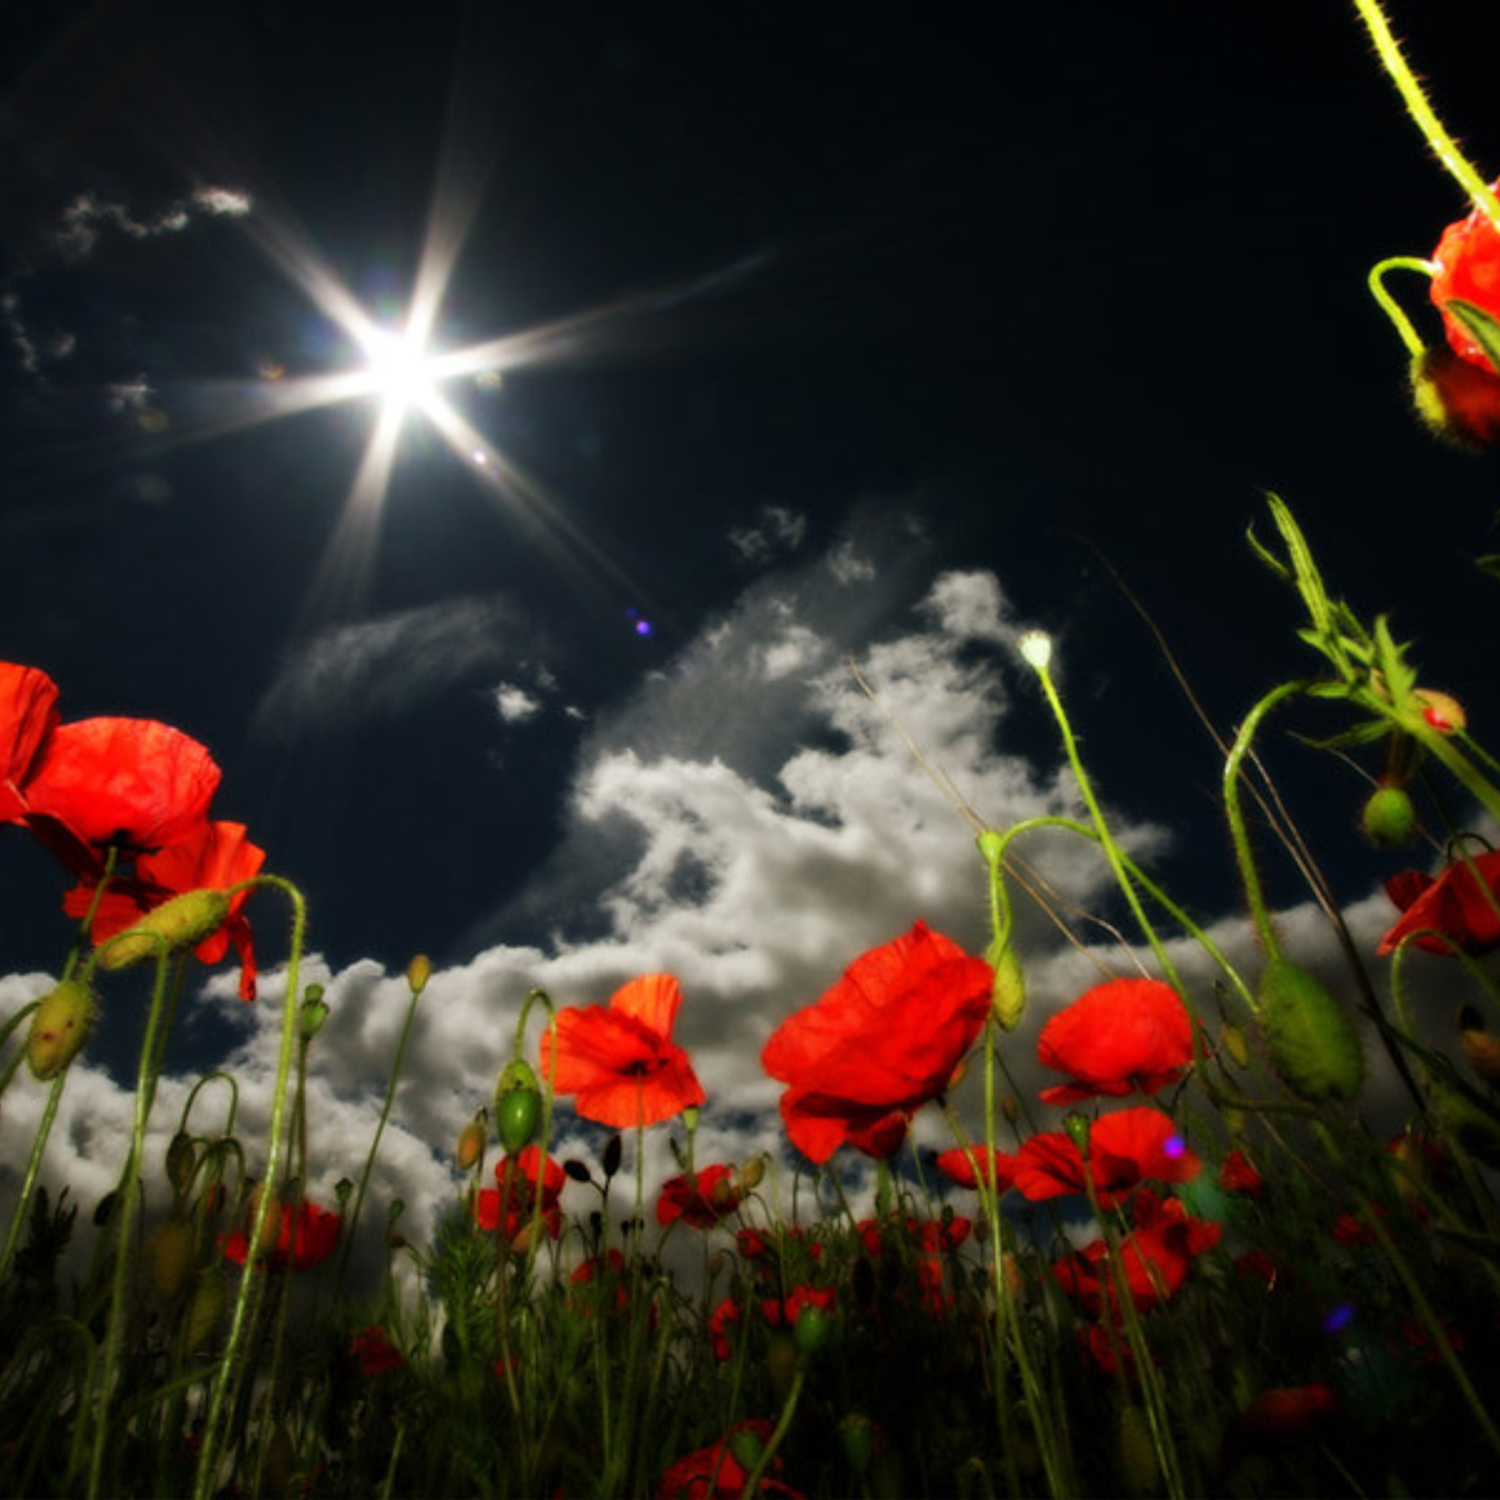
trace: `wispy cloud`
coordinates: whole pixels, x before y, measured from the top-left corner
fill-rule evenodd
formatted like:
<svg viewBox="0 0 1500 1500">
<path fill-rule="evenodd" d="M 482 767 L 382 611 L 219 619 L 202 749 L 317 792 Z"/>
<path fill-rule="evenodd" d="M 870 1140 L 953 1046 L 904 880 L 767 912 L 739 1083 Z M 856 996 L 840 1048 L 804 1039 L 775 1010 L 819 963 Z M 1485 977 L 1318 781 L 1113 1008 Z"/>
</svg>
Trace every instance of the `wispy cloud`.
<svg viewBox="0 0 1500 1500">
<path fill-rule="evenodd" d="M 780 505 L 766 505 L 761 508 L 755 524 L 730 530 L 728 539 L 733 550 L 746 561 L 757 564 L 766 563 L 778 556 L 793 553 L 801 547 L 807 532 L 807 516 Z"/>
<path fill-rule="evenodd" d="M 537 647 L 536 626 L 503 597 L 459 599 L 324 630 L 294 647 L 254 712 L 256 732 L 286 740 L 305 733 L 335 732 L 371 721 L 401 716 L 460 684 L 485 687 L 484 678 L 494 676 L 530 656 Z"/>
<path fill-rule="evenodd" d="M 54 242 L 66 257 L 77 260 L 91 256 L 105 232 L 113 230 L 135 241 L 183 233 L 196 219 L 204 217 L 245 217 L 254 208 L 251 196 L 243 191 L 207 185 L 144 213 L 120 201 L 103 197 L 91 191 L 81 192 L 67 205 L 53 234 Z"/>
</svg>

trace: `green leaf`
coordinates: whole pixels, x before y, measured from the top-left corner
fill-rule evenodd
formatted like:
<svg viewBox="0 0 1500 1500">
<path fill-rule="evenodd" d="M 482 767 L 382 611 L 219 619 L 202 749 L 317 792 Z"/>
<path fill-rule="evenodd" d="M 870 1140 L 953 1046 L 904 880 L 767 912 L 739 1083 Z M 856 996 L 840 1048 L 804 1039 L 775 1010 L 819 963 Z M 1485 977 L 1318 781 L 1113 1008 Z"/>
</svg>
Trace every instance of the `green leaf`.
<svg viewBox="0 0 1500 1500">
<path fill-rule="evenodd" d="M 1500 322 L 1483 309 L 1465 300 L 1454 298 L 1441 305 L 1443 310 L 1452 314 L 1466 329 L 1480 346 L 1496 370 L 1500 372 Z"/>
<path fill-rule="evenodd" d="M 1488 554 L 1476 559 L 1476 566 L 1481 570 L 1492 576 L 1500 578 L 1500 554 Z"/>
<path fill-rule="evenodd" d="M 1267 499 L 1274 519 L 1286 545 L 1298 587 L 1315 627 L 1326 636 L 1333 633 L 1332 609 L 1326 591 L 1303 534 L 1287 506 L 1275 494 L 1268 494 Z"/>
<path fill-rule="evenodd" d="M 1383 721 L 1368 721 L 1326 739 L 1315 739 L 1299 735 L 1294 737 L 1311 748 L 1321 750 L 1348 748 L 1376 742 L 1390 734 L 1391 726 Z"/>
<path fill-rule="evenodd" d="M 1386 616 L 1382 615 L 1375 620 L 1375 642 L 1378 665 L 1393 704 L 1399 709 L 1417 683 L 1416 672 L 1402 659 L 1407 646 L 1395 643 L 1389 632 Z"/>
</svg>

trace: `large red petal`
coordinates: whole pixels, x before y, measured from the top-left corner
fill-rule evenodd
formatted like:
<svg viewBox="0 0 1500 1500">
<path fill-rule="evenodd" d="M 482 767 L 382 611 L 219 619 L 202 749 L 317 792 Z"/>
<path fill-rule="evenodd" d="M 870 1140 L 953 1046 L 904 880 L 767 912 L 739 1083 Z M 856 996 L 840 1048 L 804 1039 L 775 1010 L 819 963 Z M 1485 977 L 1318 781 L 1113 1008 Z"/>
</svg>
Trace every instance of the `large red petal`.
<svg viewBox="0 0 1500 1500">
<path fill-rule="evenodd" d="M 13 821 L 25 813 L 28 804 L 23 788 L 43 742 L 59 720 L 55 704 L 59 690 L 47 674 L 35 668 L 0 661 L 0 822 Z"/>
</svg>

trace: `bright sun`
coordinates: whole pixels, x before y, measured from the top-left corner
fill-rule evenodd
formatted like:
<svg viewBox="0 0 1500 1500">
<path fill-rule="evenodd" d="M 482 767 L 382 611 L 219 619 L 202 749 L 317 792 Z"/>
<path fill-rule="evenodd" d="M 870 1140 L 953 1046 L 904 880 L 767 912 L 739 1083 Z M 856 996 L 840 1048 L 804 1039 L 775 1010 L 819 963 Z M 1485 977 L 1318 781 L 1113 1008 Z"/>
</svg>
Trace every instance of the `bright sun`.
<svg viewBox="0 0 1500 1500">
<path fill-rule="evenodd" d="M 384 421 L 398 423 L 413 406 L 431 413 L 437 395 L 434 362 L 419 338 L 410 330 L 402 333 L 372 327 L 361 339 L 368 362 L 367 372 L 371 391 L 381 402 Z"/>
</svg>

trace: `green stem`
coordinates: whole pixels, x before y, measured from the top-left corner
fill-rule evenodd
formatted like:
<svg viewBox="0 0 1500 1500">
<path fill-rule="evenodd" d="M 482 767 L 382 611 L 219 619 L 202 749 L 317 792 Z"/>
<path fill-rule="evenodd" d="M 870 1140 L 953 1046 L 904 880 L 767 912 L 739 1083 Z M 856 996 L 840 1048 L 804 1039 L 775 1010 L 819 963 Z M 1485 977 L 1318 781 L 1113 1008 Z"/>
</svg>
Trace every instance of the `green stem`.
<svg viewBox="0 0 1500 1500">
<path fill-rule="evenodd" d="M 1240 793 L 1241 766 L 1263 719 L 1284 700 L 1305 691 L 1305 684 L 1298 681 L 1280 685 L 1262 698 L 1247 715 L 1226 758 L 1223 776 L 1223 796 L 1235 857 L 1245 889 L 1246 900 L 1268 958 L 1276 960 L 1281 954 L 1251 848 Z"/>
<path fill-rule="evenodd" d="M 417 1009 L 423 990 L 413 989 L 398 1043 L 392 1069 L 382 1108 L 361 1175 L 349 1220 L 344 1229 L 344 1239 L 339 1266 L 338 1279 L 342 1279 L 351 1251 L 364 1200 L 381 1139 L 390 1114 L 404 1063 L 404 1059 Z"/>
<path fill-rule="evenodd" d="M 261 1191 L 247 1239 L 253 1253 L 247 1254 L 224 1351 L 213 1386 L 194 1485 L 194 1500 L 205 1500 L 216 1491 L 214 1471 L 219 1455 L 220 1423 L 229 1409 L 243 1373 L 241 1351 L 246 1335 L 252 1299 L 265 1272 L 263 1258 L 252 1250 L 264 1244 L 275 1193 Z M 281 877 L 262 875 L 251 884 L 277 889 L 286 895 L 293 910 L 283 1007 L 282 1030 L 263 1183 L 273 1185 L 282 1165 L 289 1080 L 298 1028 L 299 969 L 306 924 L 306 904 L 298 888 Z"/>
<path fill-rule="evenodd" d="M 763 1446 L 741 1489 L 742 1500 L 753 1500 L 760 1481 L 775 1455 L 789 1428 L 805 1382 L 805 1366 L 806 1356 L 800 1356 L 797 1369 L 776 1426 Z"/>
<path fill-rule="evenodd" d="M 170 962 L 164 950 L 158 956 L 137 1081 L 132 1132 L 117 1192 L 119 1205 L 117 1238 L 108 1323 L 100 1370 L 90 1399 L 94 1431 L 87 1494 L 92 1498 L 101 1493 L 105 1452 L 110 1431 L 109 1408 L 114 1392 L 124 1330 L 129 1274 L 134 1261 L 129 1248 L 136 1207 L 140 1162 L 171 1016 L 180 987 L 185 954 Z"/>
<path fill-rule="evenodd" d="M 1421 85 L 1409 68 L 1377 0 L 1355 0 L 1356 9 L 1369 32 L 1383 67 L 1395 85 L 1409 113 L 1441 164 L 1460 185 L 1468 198 L 1500 230 L 1500 201 L 1461 151 L 1435 114 Z"/>
<path fill-rule="evenodd" d="M 1424 353 L 1426 347 L 1403 309 L 1385 287 L 1384 278 L 1388 271 L 1402 269 L 1422 272 L 1430 278 L 1437 272 L 1433 262 L 1405 255 L 1385 258 L 1370 269 L 1367 282 L 1371 294 L 1393 324 L 1409 355 L 1415 357 Z"/>
</svg>

